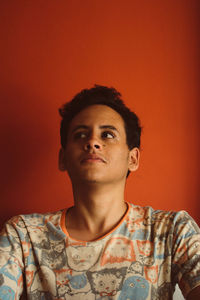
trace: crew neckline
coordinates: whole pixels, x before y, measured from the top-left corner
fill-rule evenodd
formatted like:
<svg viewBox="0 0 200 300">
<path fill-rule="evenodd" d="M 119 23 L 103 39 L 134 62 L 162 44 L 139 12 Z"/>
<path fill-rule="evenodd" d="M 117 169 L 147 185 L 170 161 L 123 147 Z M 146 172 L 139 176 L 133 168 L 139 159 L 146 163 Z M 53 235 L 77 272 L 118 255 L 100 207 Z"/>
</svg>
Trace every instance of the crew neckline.
<svg viewBox="0 0 200 300">
<path fill-rule="evenodd" d="M 60 223 L 61 228 L 64 233 L 65 233 L 68 238 L 76 242 L 83 243 L 93 243 L 103 239 L 109 235 L 117 229 L 123 222 L 129 213 L 131 205 L 129 202 L 125 202 L 127 205 L 127 210 L 125 214 L 116 226 L 104 235 L 98 238 L 91 241 L 86 241 L 77 239 L 70 236 L 67 230 L 66 225 L 66 215 L 67 211 L 69 208 L 64 209 L 62 212 Z"/>
</svg>

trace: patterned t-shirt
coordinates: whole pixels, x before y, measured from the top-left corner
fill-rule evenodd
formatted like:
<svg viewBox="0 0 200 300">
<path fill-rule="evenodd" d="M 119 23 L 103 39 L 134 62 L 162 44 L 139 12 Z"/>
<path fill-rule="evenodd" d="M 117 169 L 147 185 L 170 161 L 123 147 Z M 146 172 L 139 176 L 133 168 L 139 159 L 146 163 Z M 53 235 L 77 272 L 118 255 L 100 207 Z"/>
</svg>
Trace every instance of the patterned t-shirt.
<svg viewBox="0 0 200 300">
<path fill-rule="evenodd" d="M 140 207 L 129 203 L 127 212 L 118 225 L 109 233 L 97 240 L 91 242 L 79 241 L 70 237 L 65 226 L 66 209 L 55 213 L 22 215 L 13 218 L 7 222 L 0 238 L 0 299 L 19 299 L 22 294 L 27 299 L 73 299 L 90 300 L 94 299 L 143 300 L 171 300 L 177 281 L 185 297 L 194 288 L 200 285 L 200 232 L 199 228 L 190 216 L 185 212 L 169 212 L 154 210 L 150 207 Z"/>
</svg>

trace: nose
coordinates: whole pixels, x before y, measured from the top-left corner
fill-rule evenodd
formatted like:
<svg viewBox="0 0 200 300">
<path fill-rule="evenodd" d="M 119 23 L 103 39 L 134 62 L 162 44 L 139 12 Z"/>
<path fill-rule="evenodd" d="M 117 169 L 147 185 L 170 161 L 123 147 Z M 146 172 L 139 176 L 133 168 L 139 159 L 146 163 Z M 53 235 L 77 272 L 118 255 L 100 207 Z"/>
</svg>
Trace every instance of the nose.
<svg viewBox="0 0 200 300">
<path fill-rule="evenodd" d="M 85 144 L 84 145 L 84 150 L 89 151 L 97 150 L 101 150 L 102 146 L 101 142 L 96 138 L 94 136 L 90 136 L 87 140 Z"/>
</svg>

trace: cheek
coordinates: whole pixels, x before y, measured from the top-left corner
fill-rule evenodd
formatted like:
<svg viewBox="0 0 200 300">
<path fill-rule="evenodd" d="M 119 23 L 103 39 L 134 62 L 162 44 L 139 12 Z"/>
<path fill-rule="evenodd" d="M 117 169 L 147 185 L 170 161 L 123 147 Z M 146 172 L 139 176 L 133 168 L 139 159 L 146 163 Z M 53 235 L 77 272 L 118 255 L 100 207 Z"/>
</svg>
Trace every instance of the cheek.
<svg viewBox="0 0 200 300">
<path fill-rule="evenodd" d="M 79 151 L 76 147 L 70 146 L 68 146 L 65 150 L 65 160 L 66 164 L 71 164 L 73 161 L 73 163 L 76 162 L 80 154 L 80 149 Z"/>
<path fill-rule="evenodd" d="M 69 173 L 71 173 L 75 165 L 75 161 L 76 163 L 77 159 L 75 159 L 74 155 L 74 151 L 72 150 L 68 150 L 70 151 L 65 151 L 64 159 L 63 164 L 64 162 L 65 170 Z"/>
<path fill-rule="evenodd" d="M 123 164 L 127 164 L 129 160 L 129 158 L 128 153 L 126 148 L 125 147 L 119 150 L 118 148 L 117 151 L 113 151 L 111 154 L 111 158 L 118 164 L 116 165 Z"/>
</svg>

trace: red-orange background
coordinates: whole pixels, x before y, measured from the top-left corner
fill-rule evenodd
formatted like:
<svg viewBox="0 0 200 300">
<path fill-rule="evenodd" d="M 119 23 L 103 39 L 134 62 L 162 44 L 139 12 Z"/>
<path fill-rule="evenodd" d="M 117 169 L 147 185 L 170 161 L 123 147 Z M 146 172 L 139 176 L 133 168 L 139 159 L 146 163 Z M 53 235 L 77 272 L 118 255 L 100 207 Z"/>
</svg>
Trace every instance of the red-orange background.
<svg viewBox="0 0 200 300">
<path fill-rule="evenodd" d="M 72 194 L 69 179 L 57 170 L 57 156 L 59 148 L 59 117 L 57 111 L 60 106 L 83 88 L 90 87 L 95 83 L 116 87 L 121 92 L 126 103 L 140 116 L 143 127 L 142 148 L 140 169 L 128 179 L 126 197 L 131 202 L 168 210 L 186 209 L 200 225 L 199 178 L 200 154 L 199 132 L 200 128 L 199 115 L 199 82 L 200 2 L 196 0 L 141 1 L 131 0 L 125 1 L 89 0 L 27 1 L 0 1 L 1 59 L 1 115 L 0 119 L 1 141 L 1 198 L 0 225 L 8 218 L 19 213 L 42 212 L 60 209 L 72 203 Z"/>
</svg>

